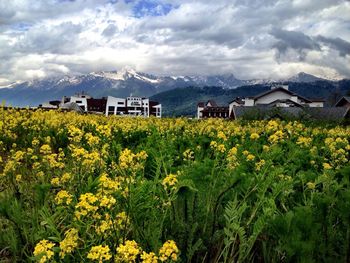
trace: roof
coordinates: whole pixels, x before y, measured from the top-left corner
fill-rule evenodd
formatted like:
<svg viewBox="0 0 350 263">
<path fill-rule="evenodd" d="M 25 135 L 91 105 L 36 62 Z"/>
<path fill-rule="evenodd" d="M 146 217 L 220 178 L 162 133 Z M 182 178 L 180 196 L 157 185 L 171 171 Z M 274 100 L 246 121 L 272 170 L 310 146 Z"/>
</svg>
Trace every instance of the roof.
<svg viewBox="0 0 350 263">
<path fill-rule="evenodd" d="M 326 100 L 322 98 L 309 98 L 309 100 L 311 100 L 313 102 L 325 102 Z"/>
<path fill-rule="evenodd" d="M 283 117 L 283 115 L 300 119 L 307 118 L 311 119 L 318 120 L 332 121 L 341 120 L 346 117 L 350 109 L 342 107 L 329 107 L 325 108 L 321 107 L 309 107 L 305 108 L 297 107 L 280 107 L 276 108 L 256 106 L 248 107 L 233 106 L 233 110 L 234 118 L 246 118 L 248 117 L 254 119 L 265 119 L 272 118 L 277 115 Z"/>
<path fill-rule="evenodd" d="M 276 100 L 266 105 L 269 106 L 274 106 L 278 103 L 286 103 L 293 104 L 293 105 L 298 107 L 302 107 L 304 106 L 296 102 L 289 99 L 280 99 Z"/>
<path fill-rule="evenodd" d="M 311 107 L 306 109 L 305 108 L 305 112 L 310 115 L 313 119 L 322 120 L 339 120 L 345 118 L 347 114 L 349 111 L 349 109 L 344 107 L 327 107 L 323 108 L 319 107 Z"/>
<path fill-rule="evenodd" d="M 243 98 L 237 97 L 235 98 L 231 101 L 228 103 L 230 104 L 234 102 L 238 103 L 239 104 L 244 104 L 244 101 L 241 99 Z"/>
<path fill-rule="evenodd" d="M 292 96 L 297 96 L 303 100 L 307 102 L 311 102 L 310 100 L 295 93 L 282 87 L 277 87 L 279 88 L 275 88 L 264 92 L 257 95 L 258 96 L 253 97 L 254 100 L 256 100 L 264 96 L 268 95 L 277 91 L 285 92 L 286 93 Z"/>
<path fill-rule="evenodd" d="M 335 107 L 340 107 L 344 104 L 342 103 L 350 103 L 350 96 L 343 96 L 335 105 Z"/>
<path fill-rule="evenodd" d="M 59 100 L 52 100 L 54 101 L 49 101 L 49 104 L 57 106 L 62 102 Z"/>
<path fill-rule="evenodd" d="M 206 107 L 200 112 L 204 113 L 202 112 L 228 112 L 229 108 L 227 107 Z"/>
<path fill-rule="evenodd" d="M 211 105 L 211 107 L 217 107 L 218 106 L 216 102 L 213 100 L 208 100 L 206 104 L 206 106 L 209 102 Z"/>
<path fill-rule="evenodd" d="M 83 111 L 79 105 L 77 103 L 73 102 L 67 102 L 69 103 L 65 103 L 59 107 L 62 109 L 68 110 L 72 110 L 75 111 L 79 113 L 83 113 Z"/>
</svg>

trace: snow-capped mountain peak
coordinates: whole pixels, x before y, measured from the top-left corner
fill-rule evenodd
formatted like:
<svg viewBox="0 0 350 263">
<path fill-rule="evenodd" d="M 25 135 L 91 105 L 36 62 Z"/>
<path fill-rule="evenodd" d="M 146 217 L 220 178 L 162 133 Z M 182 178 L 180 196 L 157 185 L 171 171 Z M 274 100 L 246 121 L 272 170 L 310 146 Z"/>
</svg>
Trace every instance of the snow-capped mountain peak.
<svg viewBox="0 0 350 263">
<path fill-rule="evenodd" d="M 121 81 L 126 81 L 133 78 L 136 79 L 147 82 L 152 83 L 159 83 L 160 79 L 154 76 L 138 72 L 132 68 L 128 67 L 125 67 L 120 70 L 116 71 L 109 71 L 93 72 L 89 74 L 91 75 L 101 77 L 114 80 Z"/>
<path fill-rule="evenodd" d="M 317 77 L 313 75 L 303 72 L 299 72 L 299 73 L 287 79 L 287 81 L 291 82 L 295 82 L 302 83 L 300 82 L 308 83 L 322 80 L 326 80 L 325 79 Z"/>
</svg>

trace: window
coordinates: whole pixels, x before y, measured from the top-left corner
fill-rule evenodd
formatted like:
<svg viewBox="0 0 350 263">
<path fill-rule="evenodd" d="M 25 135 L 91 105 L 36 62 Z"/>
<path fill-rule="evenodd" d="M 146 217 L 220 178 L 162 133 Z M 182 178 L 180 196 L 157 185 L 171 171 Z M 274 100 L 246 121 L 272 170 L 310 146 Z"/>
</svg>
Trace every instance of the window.
<svg viewBox="0 0 350 263">
<path fill-rule="evenodd" d="M 124 102 L 118 102 L 118 105 L 124 105 Z"/>
<path fill-rule="evenodd" d="M 114 112 L 115 107 L 113 106 L 109 106 L 108 109 L 109 112 Z"/>
<path fill-rule="evenodd" d="M 77 100 L 76 103 L 79 104 L 77 103 L 82 103 L 82 101 L 81 100 Z"/>
</svg>

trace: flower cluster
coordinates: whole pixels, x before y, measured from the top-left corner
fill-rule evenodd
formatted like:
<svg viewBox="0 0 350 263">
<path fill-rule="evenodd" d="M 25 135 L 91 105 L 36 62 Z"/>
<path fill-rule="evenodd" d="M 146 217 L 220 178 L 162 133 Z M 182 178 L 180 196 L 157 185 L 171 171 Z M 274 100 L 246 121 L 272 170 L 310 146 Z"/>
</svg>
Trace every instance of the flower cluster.
<svg viewBox="0 0 350 263">
<path fill-rule="evenodd" d="M 226 148 L 224 144 L 221 144 L 215 141 L 211 141 L 210 146 L 213 150 L 218 152 L 220 153 L 224 153 L 226 150 Z"/>
<path fill-rule="evenodd" d="M 135 262 L 135 261 L 137 257 L 141 252 L 141 250 L 138 245 L 134 240 L 130 241 L 128 240 L 123 244 L 119 245 L 119 246 L 117 249 L 117 257 L 118 261 L 123 262 Z"/>
<path fill-rule="evenodd" d="M 162 262 L 167 260 L 170 259 L 177 262 L 179 250 L 176 245 L 176 243 L 172 240 L 167 240 L 160 249 L 159 252 L 159 258 Z"/>
<path fill-rule="evenodd" d="M 42 263 L 47 262 L 53 257 L 54 253 L 52 250 L 52 249 L 55 245 L 55 244 L 49 241 L 44 239 L 45 240 L 42 240 L 35 246 L 33 254 L 35 256 L 39 263 Z"/>
<path fill-rule="evenodd" d="M 67 254 L 71 254 L 74 250 L 74 249 L 78 247 L 78 242 L 79 238 L 78 234 L 78 230 L 74 228 L 70 229 L 65 232 L 65 237 L 60 243 L 60 252 L 59 254 L 61 258 L 64 258 Z"/>
<path fill-rule="evenodd" d="M 194 153 L 191 149 L 187 149 L 187 150 L 183 152 L 183 160 L 185 161 L 189 161 L 194 159 Z"/>
<path fill-rule="evenodd" d="M 136 154 L 132 153 L 132 151 L 126 148 L 120 153 L 119 160 L 119 165 L 122 170 L 124 170 L 128 169 L 133 171 L 134 172 L 135 172 L 142 169 L 143 167 L 143 163 L 147 158 L 148 156 L 146 152 L 144 151 L 142 151 Z"/>
<path fill-rule="evenodd" d="M 87 256 L 87 258 L 93 261 L 97 261 L 100 263 L 110 260 L 112 257 L 112 253 L 111 255 L 110 248 L 106 245 L 100 245 L 96 246 L 93 246 L 90 250 Z"/>
<path fill-rule="evenodd" d="M 170 174 L 168 175 L 163 179 L 162 184 L 165 190 L 169 190 L 168 189 L 172 190 L 176 189 L 176 186 L 178 182 L 177 176 L 178 177 L 176 174 Z"/>
<path fill-rule="evenodd" d="M 56 204 L 61 205 L 61 204 L 68 205 L 72 202 L 73 196 L 69 192 L 65 190 L 62 190 L 58 192 L 55 198 Z"/>
</svg>

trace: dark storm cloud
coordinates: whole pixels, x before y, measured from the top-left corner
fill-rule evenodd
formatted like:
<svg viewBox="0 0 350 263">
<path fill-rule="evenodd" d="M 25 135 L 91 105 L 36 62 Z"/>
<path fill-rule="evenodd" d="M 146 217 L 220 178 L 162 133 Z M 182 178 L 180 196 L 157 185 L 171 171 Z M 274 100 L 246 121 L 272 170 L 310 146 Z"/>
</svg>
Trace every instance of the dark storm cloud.
<svg viewBox="0 0 350 263">
<path fill-rule="evenodd" d="M 315 50 L 320 51 L 321 47 L 320 46 L 315 40 L 301 32 L 293 31 L 289 31 L 276 28 L 275 28 L 269 33 L 273 36 L 278 40 L 279 40 L 274 46 L 278 51 L 280 53 L 286 53 L 286 52 L 289 48 L 294 49 L 298 51 L 311 50 Z"/>
<path fill-rule="evenodd" d="M 43 25 L 32 28 L 25 33 L 18 43 L 17 47 L 19 51 L 24 52 L 46 53 L 67 54 L 72 54 L 76 52 L 79 47 L 78 39 L 79 33 L 81 33 L 83 29 L 83 26 L 79 24 L 74 24 L 71 22 L 65 22 L 58 25 L 47 27 L 49 26 Z"/>
<path fill-rule="evenodd" d="M 348 55 L 350 55 L 350 42 L 344 40 L 338 37 L 336 38 L 329 38 L 322 36 L 318 36 L 316 39 L 325 44 L 329 46 L 334 49 L 338 50 L 340 56 L 344 57 Z"/>
</svg>

